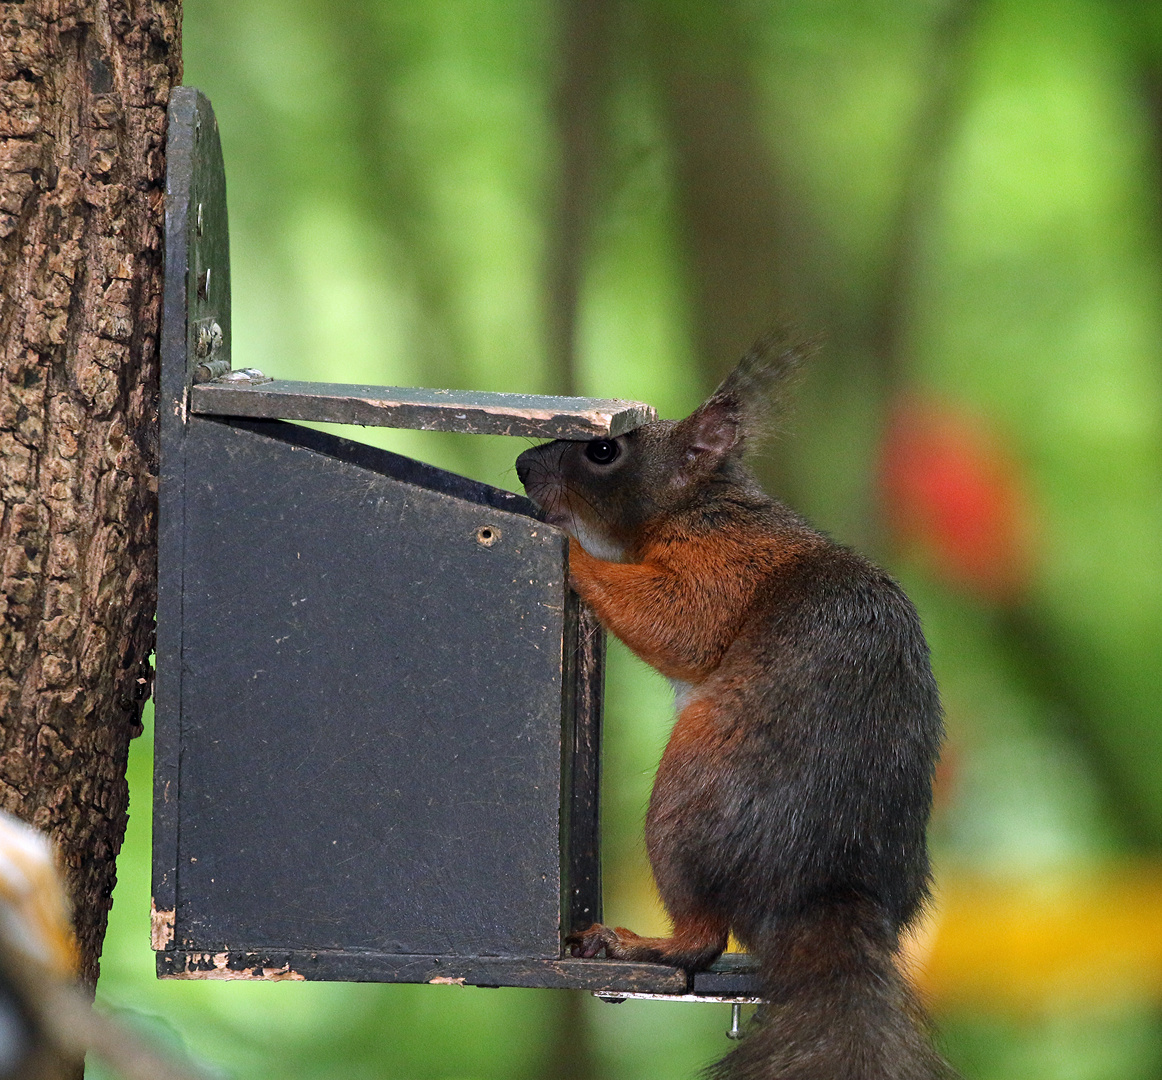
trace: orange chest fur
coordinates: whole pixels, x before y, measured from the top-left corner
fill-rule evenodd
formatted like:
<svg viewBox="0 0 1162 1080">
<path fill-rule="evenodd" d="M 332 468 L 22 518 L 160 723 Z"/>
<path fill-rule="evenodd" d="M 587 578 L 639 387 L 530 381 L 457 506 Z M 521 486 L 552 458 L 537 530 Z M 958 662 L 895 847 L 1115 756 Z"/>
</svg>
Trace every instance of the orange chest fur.
<svg viewBox="0 0 1162 1080">
<path fill-rule="evenodd" d="M 614 563 L 594 558 L 578 545 L 572 545 L 571 568 L 574 583 L 581 595 L 593 605 L 604 624 L 642 658 L 666 676 L 698 685 L 715 670 L 749 613 L 752 602 L 765 581 L 794 553 L 790 546 L 764 534 L 730 535 L 725 530 L 696 537 L 663 540 L 646 545 L 637 563 Z"/>
</svg>

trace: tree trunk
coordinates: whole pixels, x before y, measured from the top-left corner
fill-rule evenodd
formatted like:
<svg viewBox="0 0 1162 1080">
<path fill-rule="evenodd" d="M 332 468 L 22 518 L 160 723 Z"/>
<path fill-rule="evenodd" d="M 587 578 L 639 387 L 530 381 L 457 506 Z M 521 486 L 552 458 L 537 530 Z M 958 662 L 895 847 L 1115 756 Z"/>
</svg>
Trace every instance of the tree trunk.
<svg viewBox="0 0 1162 1080">
<path fill-rule="evenodd" d="M 126 819 L 126 758 L 151 688 L 152 619 L 156 592 L 157 357 L 162 279 L 165 109 L 170 86 L 180 82 L 180 0 L 31 0 L 0 5 L 0 357 L 0 615 L 4 621 L 0 644 L 0 805 L 48 832 L 58 846 L 70 890 L 84 978 L 94 983 Z"/>
</svg>

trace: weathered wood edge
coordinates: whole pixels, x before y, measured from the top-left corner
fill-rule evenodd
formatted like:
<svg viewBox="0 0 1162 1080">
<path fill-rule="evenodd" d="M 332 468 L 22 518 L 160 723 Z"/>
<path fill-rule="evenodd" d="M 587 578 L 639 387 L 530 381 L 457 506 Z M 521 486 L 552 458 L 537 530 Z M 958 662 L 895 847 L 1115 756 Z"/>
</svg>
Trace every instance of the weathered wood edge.
<svg viewBox="0 0 1162 1080">
<path fill-rule="evenodd" d="M 677 995 L 693 994 L 754 996 L 757 986 L 752 973 L 722 958 L 729 970 L 700 973 L 692 982 L 685 972 L 661 965 L 608 960 L 422 956 L 318 950 L 204 951 L 178 949 L 156 953 L 158 978 L 174 979 L 285 981 L 354 981 L 447 984 L 474 986 L 579 989 L 616 997 L 618 992 L 646 992 Z M 702 976 L 712 976 L 713 987 L 701 985 Z"/>
<path fill-rule="evenodd" d="M 210 382 L 190 387 L 190 409 L 194 414 L 339 423 L 477 434 L 495 434 L 551 439 L 586 439 L 621 435 L 656 418 L 656 410 L 644 403 L 602 399 L 303 382 L 288 380 L 274 380 L 258 384 Z"/>
<path fill-rule="evenodd" d="M 566 933 L 573 933 L 603 920 L 602 902 L 600 803 L 601 750 L 606 646 L 605 633 L 591 608 L 570 590 L 568 602 L 572 615 L 566 646 L 572 653 L 571 692 L 568 696 L 572 714 L 563 728 L 568 740 L 563 757 L 563 790 L 568 793 L 567 804 L 562 807 L 562 819 L 570 849 L 563 852 L 567 892 L 562 906 Z"/>
<path fill-rule="evenodd" d="M 161 322 L 159 427 L 160 431 L 157 633 L 156 646 L 153 844 L 153 931 L 155 943 L 171 944 L 177 892 L 178 806 L 182 685 L 182 651 L 184 551 L 185 453 L 187 392 L 193 376 L 198 326 L 217 327 L 215 357 L 229 364 L 231 336 L 229 241 L 225 172 L 217 123 L 209 99 L 193 87 L 174 87 L 167 110 L 167 165 L 164 252 L 165 264 Z"/>
<path fill-rule="evenodd" d="M 177 87 L 171 92 L 167 115 L 167 181 L 164 249 L 165 259 L 160 344 L 158 585 L 154 699 L 155 715 L 151 906 L 154 948 L 166 948 L 172 943 L 172 921 L 176 904 L 177 812 L 176 796 L 179 743 L 177 716 L 180 699 L 180 670 L 184 525 L 181 511 L 184 486 L 184 419 L 182 412 L 188 381 L 186 370 L 189 193 L 193 182 L 194 127 L 197 111 L 196 90 Z"/>
</svg>

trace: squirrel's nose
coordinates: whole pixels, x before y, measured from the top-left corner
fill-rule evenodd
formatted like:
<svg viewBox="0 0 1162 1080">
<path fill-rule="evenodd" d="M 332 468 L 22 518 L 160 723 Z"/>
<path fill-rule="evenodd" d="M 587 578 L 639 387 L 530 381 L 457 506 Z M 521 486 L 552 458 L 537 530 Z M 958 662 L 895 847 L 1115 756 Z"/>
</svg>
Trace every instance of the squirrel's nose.
<svg viewBox="0 0 1162 1080">
<path fill-rule="evenodd" d="M 516 473 L 522 485 L 526 484 L 527 478 L 530 471 L 529 463 L 526 459 L 527 451 L 519 456 L 516 462 Z"/>
</svg>

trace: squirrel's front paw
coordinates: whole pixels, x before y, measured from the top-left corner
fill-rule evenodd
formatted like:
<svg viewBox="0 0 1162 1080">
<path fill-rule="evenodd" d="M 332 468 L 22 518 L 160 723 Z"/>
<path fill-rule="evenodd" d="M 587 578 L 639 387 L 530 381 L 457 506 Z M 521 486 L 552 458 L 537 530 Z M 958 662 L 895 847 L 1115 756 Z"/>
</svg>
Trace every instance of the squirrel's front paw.
<svg viewBox="0 0 1162 1080">
<path fill-rule="evenodd" d="M 616 957 L 619 944 L 618 933 L 612 928 L 595 923 L 586 930 L 568 935 L 565 939 L 565 945 L 569 947 L 573 957 L 582 958 L 593 958 L 604 950 L 606 956 L 611 958 Z"/>
</svg>

